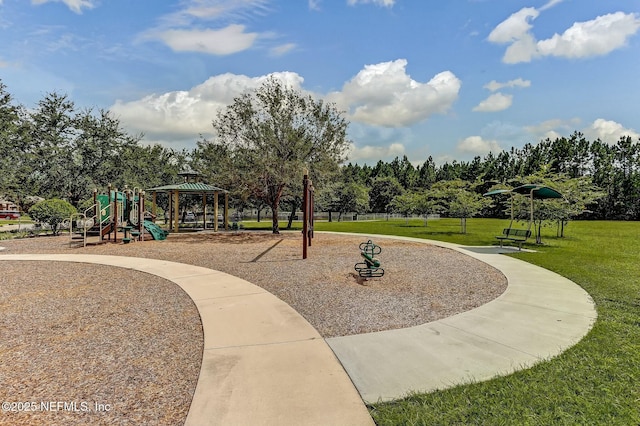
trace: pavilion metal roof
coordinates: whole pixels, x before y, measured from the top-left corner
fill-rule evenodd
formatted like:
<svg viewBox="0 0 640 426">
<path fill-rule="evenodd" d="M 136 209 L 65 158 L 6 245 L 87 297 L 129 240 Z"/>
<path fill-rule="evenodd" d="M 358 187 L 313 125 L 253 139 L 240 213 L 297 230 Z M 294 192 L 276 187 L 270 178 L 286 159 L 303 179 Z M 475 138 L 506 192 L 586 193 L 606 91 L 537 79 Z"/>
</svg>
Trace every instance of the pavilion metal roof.
<svg viewBox="0 0 640 426">
<path fill-rule="evenodd" d="M 222 188 L 207 184 L 199 182 L 183 182 L 185 183 L 178 184 L 166 185 L 148 189 L 147 191 L 158 192 L 166 192 L 173 191 L 197 193 L 228 193 L 228 191 Z"/>
</svg>

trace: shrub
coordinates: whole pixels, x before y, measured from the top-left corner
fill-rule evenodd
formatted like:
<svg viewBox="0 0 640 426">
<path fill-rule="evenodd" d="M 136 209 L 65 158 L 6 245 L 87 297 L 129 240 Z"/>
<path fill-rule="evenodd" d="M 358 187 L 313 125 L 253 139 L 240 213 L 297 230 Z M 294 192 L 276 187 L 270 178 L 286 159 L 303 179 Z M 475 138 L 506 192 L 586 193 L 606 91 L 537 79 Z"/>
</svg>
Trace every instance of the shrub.
<svg viewBox="0 0 640 426">
<path fill-rule="evenodd" d="M 76 209 L 71 204 L 66 201 L 58 199 L 49 199 L 37 203 L 29 209 L 29 214 L 35 221 L 46 224 L 50 226 L 54 235 L 58 235 L 60 226 L 62 222 L 70 218 L 72 214 L 76 213 Z"/>
</svg>

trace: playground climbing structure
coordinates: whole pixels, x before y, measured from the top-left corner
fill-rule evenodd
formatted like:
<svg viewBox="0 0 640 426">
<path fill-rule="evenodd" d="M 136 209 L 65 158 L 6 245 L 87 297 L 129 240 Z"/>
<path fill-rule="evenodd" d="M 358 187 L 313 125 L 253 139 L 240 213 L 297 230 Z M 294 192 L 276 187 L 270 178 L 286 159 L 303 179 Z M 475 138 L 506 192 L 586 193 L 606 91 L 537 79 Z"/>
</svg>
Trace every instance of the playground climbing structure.
<svg viewBox="0 0 640 426">
<path fill-rule="evenodd" d="M 93 204 L 83 211 L 72 216 L 69 223 L 71 239 L 72 242 L 81 243 L 84 247 L 88 244 L 97 244 L 109 241 L 127 243 L 138 240 L 142 241 L 145 237 L 146 230 L 153 239 L 161 240 L 166 239 L 167 232 L 158 227 L 154 222 L 144 219 L 148 213 L 144 211 L 144 197 L 145 193 L 137 188 L 130 189 L 126 187 L 122 192 L 109 186 L 106 194 L 99 194 L 95 189 L 93 195 Z"/>
</svg>

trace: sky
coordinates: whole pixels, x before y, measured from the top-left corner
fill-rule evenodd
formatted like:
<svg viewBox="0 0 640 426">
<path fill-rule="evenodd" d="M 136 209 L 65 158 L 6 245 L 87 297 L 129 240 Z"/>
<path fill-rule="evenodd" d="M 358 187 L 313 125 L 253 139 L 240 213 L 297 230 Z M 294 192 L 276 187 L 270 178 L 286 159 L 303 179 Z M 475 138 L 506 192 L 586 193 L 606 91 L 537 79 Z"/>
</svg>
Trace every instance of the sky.
<svg viewBox="0 0 640 426">
<path fill-rule="evenodd" d="M 349 122 L 350 162 L 373 164 L 405 155 L 417 166 L 432 156 L 438 164 L 453 160 L 468 161 L 476 157 L 581 132 L 588 138 L 614 144 L 622 135 L 640 139 L 640 0 L 0 0 L 0 78 L 15 101 L 32 110 L 47 93 L 67 94 L 78 108 L 109 109 L 132 134 L 144 133 L 143 143 L 157 143 L 176 149 L 192 149 L 201 137 L 213 138 L 211 121 L 241 93 L 258 87 L 271 74 L 298 90 L 335 104 Z"/>
</svg>

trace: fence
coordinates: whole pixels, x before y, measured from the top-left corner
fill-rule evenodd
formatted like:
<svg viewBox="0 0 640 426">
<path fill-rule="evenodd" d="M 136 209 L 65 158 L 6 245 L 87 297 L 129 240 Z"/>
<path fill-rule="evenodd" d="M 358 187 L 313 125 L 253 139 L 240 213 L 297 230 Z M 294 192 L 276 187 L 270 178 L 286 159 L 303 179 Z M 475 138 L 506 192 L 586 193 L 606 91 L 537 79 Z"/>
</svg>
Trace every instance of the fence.
<svg viewBox="0 0 640 426">
<path fill-rule="evenodd" d="M 341 222 L 362 221 L 371 221 L 393 219 L 407 219 L 404 215 L 396 213 L 389 214 L 383 213 L 372 213 L 360 214 L 353 212 L 343 213 L 340 217 L 339 213 L 333 212 L 331 215 L 332 221 L 337 222 L 339 217 Z M 329 212 L 314 212 L 314 220 L 329 221 Z M 243 220 L 257 220 L 257 214 L 254 210 L 253 212 L 245 212 L 241 215 Z M 279 220 L 284 221 L 289 220 L 291 212 L 279 212 L 278 216 Z M 266 221 L 271 220 L 271 211 L 263 212 L 260 215 L 262 221 Z M 440 219 L 440 214 L 432 214 L 427 216 L 427 220 L 436 220 Z M 297 212 L 294 216 L 293 221 L 302 221 L 302 212 Z M 424 216 L 418 215 L 410 215 L 408 219 L 419 219 L 424 220 Z"/>
</svg>

